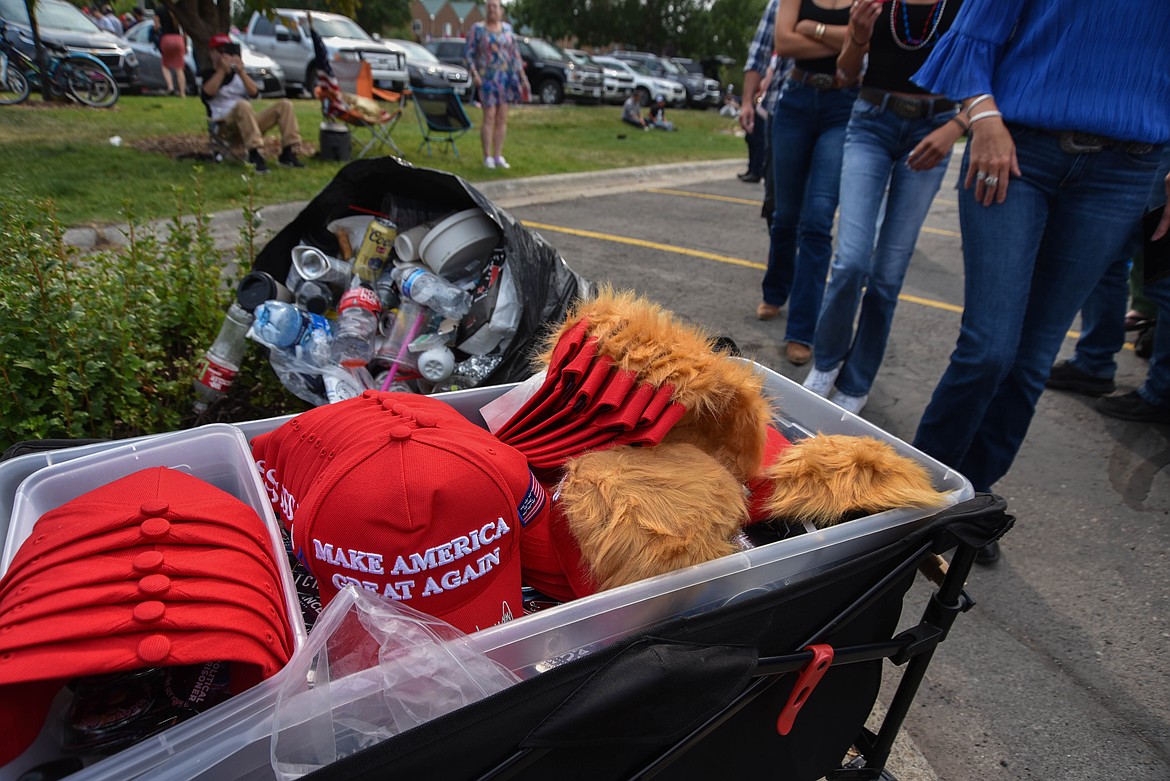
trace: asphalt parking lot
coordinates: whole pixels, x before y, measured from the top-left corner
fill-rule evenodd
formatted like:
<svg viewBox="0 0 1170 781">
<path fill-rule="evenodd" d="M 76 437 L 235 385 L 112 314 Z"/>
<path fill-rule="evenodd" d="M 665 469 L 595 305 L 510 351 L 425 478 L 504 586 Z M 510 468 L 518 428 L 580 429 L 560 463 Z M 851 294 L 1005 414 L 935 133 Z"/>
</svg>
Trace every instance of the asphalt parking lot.
<svg viewBox="0 0 1170 781">
<path fill-rule="evenodd" d="M 1170 468 L 1170 428 L 1117 421 L 1098 415 L 1085 397 L 1049 391 L 1042 399 L 1027 441 L 1011 473 L 996 488 L 1019 521 L 1003 541 L 1004 557 L 994 569 L 976 569 L 967 588 L 977 602 L 936 653 L 905 729 L 930 768 L 923 772 L 902 768 L 903 778 L 980 779 L 1170 779 L 1170 613 L 1165 606 L 1170 590 Z M 737 181 L 731 166 L 724 175 L 599 195 L 508 207 L 558 249 L 569 264 L 591 280 L 631 288 L 737 342 L 746 356 L 800 382 L 809 368 L 789 365 L 783 357 L 784 317 L 766 324 L 754 318 L 768 238 L 760 215 L 761 189 Z M 962 304 L 962 266 L 955 186 L 956 159 L 930 214 L 908 274 L 886 358 L 863 416 L 897 437 L 909 440 L 955 342 Z M 1118 386 L 1123 392 L 1141 383 L 1146 365 L 1128 349 L 1119 356 Z M 912 591 L 905 615 L 916 619 L 928 589 L 923 582 Z"/>
</svg>

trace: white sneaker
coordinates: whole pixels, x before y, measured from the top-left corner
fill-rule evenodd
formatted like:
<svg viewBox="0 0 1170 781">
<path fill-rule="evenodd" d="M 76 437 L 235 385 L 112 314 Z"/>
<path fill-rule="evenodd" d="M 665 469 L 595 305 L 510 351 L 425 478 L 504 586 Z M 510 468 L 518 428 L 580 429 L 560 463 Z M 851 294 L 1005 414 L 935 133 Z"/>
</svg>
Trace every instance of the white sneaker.
<svg viewBox="0 0 1170 781">
<path fill-rule="evenodd" d="M 495 167 L 503 169 L 510 169 L 510 165 L 503 156 L 497 156 L 495 159 Z"/>
<path fill-rule="evenodd" d="M 868 394 L 861 396 L 851 396 L 835 390 L 829 398 L 829 400 L 844 410 L 857 415 L 863 410 L 868 400 Z"/>
<path fill-rule="evenodd" d="M 492 169 L 496 168 L 496 162 L 495 158 L 491 157 L 486 157 L 484 160 L 484 167 L 488 169 Z"/>
<path fill-rule="evenodd" d="M 828 398 L 833 389 L 833 384 L 839 372 L 840 366 L 827 371 L 822 371 L 815 368 L 812 368 L 803 383 L 803 387 L 824 398 Z"/>
</svg>

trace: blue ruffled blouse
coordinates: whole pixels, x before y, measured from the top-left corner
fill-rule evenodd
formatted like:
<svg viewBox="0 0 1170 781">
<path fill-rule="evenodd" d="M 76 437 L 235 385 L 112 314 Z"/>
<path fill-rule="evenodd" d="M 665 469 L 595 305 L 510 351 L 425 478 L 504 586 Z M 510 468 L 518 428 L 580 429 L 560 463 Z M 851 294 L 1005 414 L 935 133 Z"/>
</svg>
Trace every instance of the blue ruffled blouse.
<svg viewBox="0 0 1170 781">
<path fill-rule="evenodd" d="M 1170 141 L 1170 7 L 1162 0 L 966 0 L 951 28 L 940 40 L 913 80 L 927 90 L 959 100 L 991 92 L 1006 120 L 1041 129 L 1092 133 L 1128 141 L 1159 143 Z"/>
</svg>

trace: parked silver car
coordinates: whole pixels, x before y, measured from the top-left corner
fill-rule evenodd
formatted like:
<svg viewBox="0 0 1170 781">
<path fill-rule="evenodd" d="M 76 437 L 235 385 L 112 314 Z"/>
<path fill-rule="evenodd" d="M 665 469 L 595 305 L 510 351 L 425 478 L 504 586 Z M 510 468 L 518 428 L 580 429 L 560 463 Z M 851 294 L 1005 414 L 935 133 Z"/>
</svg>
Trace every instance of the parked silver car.
<svg viewBox="0 0 1170 781">
<path fill-rule="evenodd" d="M 470 92 L 471 80 L 467 69 L 460 65 L 453 65 L 440 61 L 437 56 L 423 45 L 412 41 L 397 39 L 384 39 L 387 44 L 404 52 L 411 85 L 416 87 L 433 88 L 451 87 L 464 101 Z"/>
<path fill-rule="evenodd" d="M 582 51 L 574 49 L 564 49 L 565 53 L 578 65 L 594 65 L 602 68 L 604 81 L 602 99 L 610 103 L 623 103 L 633 91 L 635 86 L 635 80 L 633 74 L 623 69 L 619 69 L 599 63 L 590 55 Z"/>
<path fill-rule="evenodd" d="M 131 27 L 125 34 L 126 40 L 137 56 L 141 86 L 145 89 L 153 91 L 165 91 L 166 83 L 162 73 L 161 54 L 150 39 L 152 23 L 149 19 Z M 239 36 L 233 34 L 231 39 L 240 44 L 243 63 L 248 74 L 261 90 L 260 95 L 267 98 L 282 97 L 285 92 L 284 74 L 279 65 L 265 55 L 258 53 L 241 40 Z M 188 94 L 197 94 L 199 85 L 191 38 L 187 37 L 185 67 Z"/>
</svg>

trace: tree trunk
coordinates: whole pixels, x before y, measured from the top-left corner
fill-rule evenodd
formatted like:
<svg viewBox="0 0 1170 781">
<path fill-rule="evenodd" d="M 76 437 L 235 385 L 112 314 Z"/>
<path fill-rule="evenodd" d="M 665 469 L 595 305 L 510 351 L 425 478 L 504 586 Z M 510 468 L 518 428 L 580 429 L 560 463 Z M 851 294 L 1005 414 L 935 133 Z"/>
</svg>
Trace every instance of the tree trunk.
<svg viewBox="0 0 1170 781">
<path fill-rule="evenodd" d="M 196 0 L 192 2 L 175 3 L 171 0 L 164 0 L 165 7 L 174 13 L 175 18 L 191 38 L 194 50 L 193 55 L 200 71 L 209 67 L 208 43 L 212 34 L 228 32 L 231 26 L 231 0 Z"/>
</svg>

